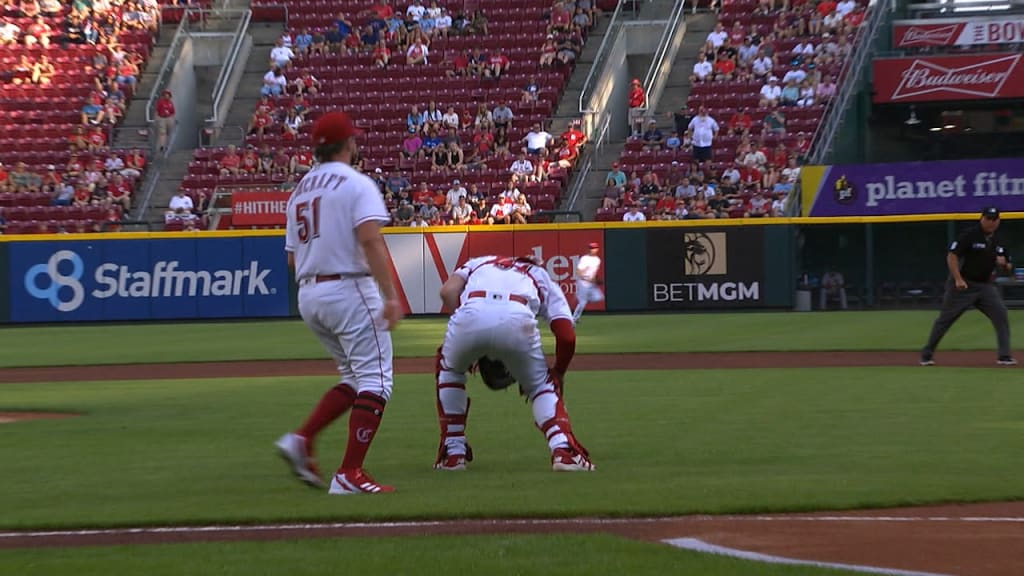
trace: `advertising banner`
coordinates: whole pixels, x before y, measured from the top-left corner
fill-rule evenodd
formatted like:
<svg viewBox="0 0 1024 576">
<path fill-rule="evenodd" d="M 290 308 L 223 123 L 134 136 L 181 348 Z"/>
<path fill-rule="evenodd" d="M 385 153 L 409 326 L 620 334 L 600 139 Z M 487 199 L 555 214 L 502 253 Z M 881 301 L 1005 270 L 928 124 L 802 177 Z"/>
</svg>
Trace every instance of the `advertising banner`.
<svg viewBox="0 0 1024 576">
<path fill-rule="evenodd" d="M 259 225 L 275 225 L 284 226 L 286 222 L 286 210 L 290 192 L 284 191 L 233 191 L 231 195 L 232 224 L 244 226 Z"/>
<path fill-rule="evenodd" d="M 983 207 L 994 205 L 1007 212 L 1024 210 L 1024 163 L 1018 158 L 999 159 L 852 165 L 810 166 L 801 171 L 801 193 L 804 200 L 804 216 L 873 216 L 944 213 L 978 213 Z"/>
<path fill-rule="evenodd" d="M 1024 66 L 1021 53 L 996 53 L 947 56 L 934 55 L 905 58 L 886 58 L 873 60 L 873 101 L 877 103 L 929 102 L 965 100 L 1024 98 Z"/>
<path fill-rule="evenodd" d="M 472 257 L 491 255 L 532 255 L 540 261 L 563 290 L 571 306 L 575 306 L 575 268 L 579 258 L 587 252 L 587 245 L 591 242 L 602 243 L 603 233 L 601 229 L 579 230 L 508 230 L 461 232 L 426 232 L 422 234 L 386 234 L 385 239 L 392 257 L 393 273 L 399 294 L 406 306 L 406 313 L 440 313 L 442 308 L 439 292 L 441 286 L 456 268 Z M 604 302 L 589 303 L 586 310 L 605 310 Z M 599 276 L 603 279 L 603 266 Z"/>
<path fill-rule="evenodd" d="M 665 228 L 648 230 L 646 257 L 647 263 L 648 307 L 652 309 L 712 309 L 757 307 L 764 303 L 764 231 L 762 227 L 737 226 L 718 228 Z"/>
<path fill-rule="evenodd" d="M 999 17 L 973 18 L 956 18 L 925 20 L 903 20 L 893 22 L 893 49 L 941 46 L 965 46 L 1020 43 L 1024 41 L 1024 16 L 1017 14 L 1009 14 Z"/>
<path fill-rule="evenodd" d="M 11 310 L 10 320 L 14 322 L 47 322 L 287 316 L 289 311 L 288 271 L 280 237 L 239 237 L 235 238 L 108 240 L 15 242 L 8 244 L 8 270 Z"/>
<path fill-rule="evenodd" d="M 9 321 L 9 302 L 10 278 L 0 281 L 0 325 Z M 8 252 L 7 243 L 0 243 L 0 271 L 6 272 L 8 269 L 8 261 L 7 256 Z"/>
</svg>

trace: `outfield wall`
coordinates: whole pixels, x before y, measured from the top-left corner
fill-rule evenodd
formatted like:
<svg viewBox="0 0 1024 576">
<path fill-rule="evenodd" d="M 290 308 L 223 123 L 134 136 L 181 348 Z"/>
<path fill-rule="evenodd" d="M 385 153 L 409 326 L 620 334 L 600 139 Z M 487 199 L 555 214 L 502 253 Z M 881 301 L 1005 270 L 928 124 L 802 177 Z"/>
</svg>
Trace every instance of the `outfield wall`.
<svg viewBox="0 0 1024 576">
<path fill-rule="evenodd" d="M 392 271 L 408 314 L 436 314 L 442 310 L 438 290 L 451 272 L 470 257 L 491 254 L 530 254 L 539 258 L 575 306 L 574 264 L 590 242 L 601 243 L 606 301 L 589 305 L 589 310 L 632 311 L 779 309 L 792 308 L 797 277 L 805 271 L 818 275 L 831 266 L 840 270 L 870 305 L 875 287 L 884 282 L 940 282 L 944 276 L 944 246 L 972 217 L 937 215 L 925 217 L 795 219 L 649 223 L 645 225 L 610 223 L 475 227 L 438 227 L 427 230 L 395 229 L 384 235 L 392 256 Z M 0 237 L 0 270 L 6 271 L 6 281 L 0 284 L 0 323 L 295 317 L 295 285 L 286 264 L 281 230 L 185 233 L 130 233 Z M 1024 254 L 1024 222 L 1009 214 L 1002 222 L 1013 253 Z"/>
</svg>

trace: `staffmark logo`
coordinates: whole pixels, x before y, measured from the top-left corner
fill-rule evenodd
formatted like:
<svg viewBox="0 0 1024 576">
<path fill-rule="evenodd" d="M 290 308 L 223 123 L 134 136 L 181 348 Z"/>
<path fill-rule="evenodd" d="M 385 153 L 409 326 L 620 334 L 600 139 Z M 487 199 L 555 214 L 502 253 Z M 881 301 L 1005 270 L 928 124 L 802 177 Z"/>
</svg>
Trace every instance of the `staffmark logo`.
<svg viewBox="0 0 1024 576">
<path fill-rule="evenodd" d="M 133 270 L 127 266 L 108 262 L 98 266 L 92 276 L 97 287 L 88 293 L 95 299 L 120 298 L 156 298 L 210 296 L 261 296 L 275 294 L 277 289 L 267 288 L 267 278 L 271 271 L 260 266 L 258 261 L 251 261 L 246 269 L 195 270 L 179 270 L 180 261 L 156 261 L 150 270 Z M 23 278 L 26 291 L 34 298 L 46 300 L 59 312 L 71 312 L 78 309 L 85 301 L 86 292 L 82 280 L 85 268 L 82 258 L 72 250 L 62 250 L 55 253 L 44 263 L 30 267 Z M 62 272 L 64 262 L 71 262 L 70 274 Z M 70 291 L 69 298 L 62 295 L 66 286 Z"/>
<path fill-rule="evenodd" d="M 723 232 L 715 232 L 713 233 L 690 233 L 684 234 L 684 259 L 683 264 L 684 276 L 723 275 L 727 273 L 727 234 Z"/>
</svg>

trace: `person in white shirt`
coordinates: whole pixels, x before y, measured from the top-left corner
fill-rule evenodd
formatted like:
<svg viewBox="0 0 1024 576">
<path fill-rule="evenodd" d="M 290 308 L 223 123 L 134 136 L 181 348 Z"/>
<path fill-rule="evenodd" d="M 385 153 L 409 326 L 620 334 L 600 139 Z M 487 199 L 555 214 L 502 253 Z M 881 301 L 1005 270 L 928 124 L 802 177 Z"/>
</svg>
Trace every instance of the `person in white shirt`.
<svg viewBox="0 0 1024 576">
<path fill-rule="evenodd" d="M 725 31 L 722 23 L 718 23 L 713 31 L 708 34 L 707 38 L 707 42 L 711 44 L 716 50 L 721 47 L 728 38 L 728 32 Z"/>
<path fill-rule="evenodd" d="M 108 172 L 118 172 L 124 169 L 124 162 L 121 158 L 116 155 L 111 155 L 105 160 L 104 165 L 104 169 Z"/>
<path fill-rule="evenodd" d="M 429 48 L 418 39 L 414 43 L 409 46 L 406 53 L 407 59 L 407 64 L 412 65 L 420 64 L 424 65 L 428 64 Z"/>
<path fill-rule="evenodd" d="M 834 11 L 842 17 L 844 17 L 855 10 L 857 6 L 856 0 L 843 0 L 838 2 Z"/>
<path fill-rule="evenodd" d="M 691 82 L 703 81 L 713 72 L 713 67 L 711 63 L 707 61 L 706 57 L 703 53 L 699 56 L 699 60 L 693 66 L 691 78 Z"/>
<path fill-rule="evenodd" d="M 426 10 L 419 0 L 414 0 L 412 4 L 407 8 L 406 13 L 412 16 L 413 21 L 419 22 L 423 16 Z"/>
<path fill-rule="evenodd" d="M 629 208 L 629 211 L 623 215 L 623 222 L 645 222 L 646 218 L 644 214 L 638 211 L 638 208 L 636 204 L 632 204 Z"/>
<path fill-rule="evenodd" d="M 707 161 L 712 161 L 712 153 L 713 141 L 719 130 L 719 125 L 713 118 L 708 115 L 706 107 L 700 106 L 698 115 L 691 120 L 688 126 L 688 131 L 691 135 L 693 147 L 693 159 L 698 162 Z"/>
<path fill-rule="evenodd" d="M 493 204 L 489 212 L 488 223 L 493 224 L 510 224 L 510 213 L 503 201 L 498 201 Z"/>
<path fill-rule="evenodd" d="M 795 68 L 787 71 L 783 78 L 783 83 L 787 84 L 791 82 L 798 84 L 802 83 L 806 79 L 807 75 L 806 70 L 799 68 Z"/>
<path fill-rule="evenodd" d="M 20 27 L 13 23 L 5 21 L 0 21 L 0 45 L 15 44 L 21 31 Z"/>
<path fill-rule="evenodd" d="M 815 47 L 810 40 L 803 41 L 805 42 L 799 43 L 791 49 L 791 54 L 813 55 L 815 52 Z"/>
<path fill-rule="evenodd" d="M 168 206 L 171 211 L 177 213 L 184 212 L 191 213 L 194 207 L 192 198 L 185 193 L 184 191 L 179 189 L 177 193 L 170 200 Z"/>
<path fill-rule="evenodd" d="M 436 1 L 432 2 L 430 7 L 426 8 L 425 13 L 427 17 L 435 19 L 440 16 L 442 9 L 438 5 Z"/>
<path fill-rule="evenodd" d="M 294 53 L 290 47 L 284 45 L 283 40 L 279 39 L 275 47 L 271 50 L 270 57 L 271 60 L 275 66 L 282 69 L 288 66 L 293 58 L 295 57 Z"/>
<path fill-rule="evenodd" d="M 417 213 L 412 221 L 409 225 L 411 227 L 425 227 L 429 226 L 428 222 L 424 218 L 422 214 Z"/>
<path fill-rule="evenodd" d="M 534 124 L 531 130 L 522 140 L 526 145 L 525 152 L 531 155 L 546 155 L 548 144 L 553 140 L 553 136 L 549 133 L 541 129 L 540 124 Z"/>
<path fill-rule="evenodd" d="M 459 197 L 458 202 L 452 206 L 451 212 L 452 224 L 463 225 L 468 224 L 473 214 L 473 210 L 467 201 L 467 197 L 464 195 Z"/>
<path fill-rule="evenodd" d="M 598 255 L 599 249 L 599 243 L 593 242 L 588 245 L 589 253 L 581 256 L 576 268 L 576 290 L 577 304 L 573 313 L 573 322 L 578 323 L 583 312 L 589 302 L 599 302 L 603 300 L 603 294 L 599 286 L 598 272 L 601 266 L 601 260 Z"/>
<path fill-rule="evenodd" d="M 442 9 L 442 14 L 435 19 L 435 28 L 441 35 L 447 36 L 453 24 L 453 19 L 446 9 Z"/>
<path fill-rule="evenodd" d="M 832 31 L 837 29 L 843 20 L 843 16 L 838 13 L 837 11 L 833 11 L 824 17 L 823 21 L 823 25 L 826 30 Z"/>
<path fill-rule="evenodd" d="M 263 78 L 263 85 L 261 88 L 261 95 L 266 96 L 278 96 L 284 93 L 287 85 L 287 79 L 280 68 L 274 67 L 265 74 Z"/>
<path fill-rule="evenodd" d="M 770 74 L 773 68 L 773 60 L 762 52 L 754 59 L 751 65 L 751 70 L 755 77 L 762 78 Z"/>
<path fill-rule="evenodd" d="M 327 391 L 303 426 L 282 436 L 275 445 L 298 479 L 312 486 L 324 487 L 313 460 L 315 436 L 334 420 L 349 410 L 348 442 L 343 461 L 330 482 L 329 495 L 393 493 L 394 488 L 377 483 L 363 469 L 364 459 L 378 430 L 384 410 L 391 397 L 393 378 L 393 353 L 391 335 L 403 315 L 403 305 L 393 284 L 387 246 L 379 229 L 392 220 L 375 181 L 351 167 L 357 153 L 356 128 L 350 116 L 336 110 L 320 116 L 313 126 L 310 141 L 318 163 L 301 178 L 288 199 L 285 245 L 289 267 L 294 268 L 298 289 L 298 307 L 301 317 L 330 354 L 342 377 Z"/>
<path fill-rule="evenodd" d="M 527 178 L 533 175 L 534 167 L 531 161 L 526 158 L 525 154 L 520 154 L 518 158 L 513 163 L 510 168 L 511 173 L 522 178 Z"/>
<path fill-rule="evenodd" d="M 457 206 L 459 202 L 459 198 L 466 197 L 467 195 L 467 191 L 461 184 L 459 179 L 455 179 L 446 194 L 446 200 L 449 205 L 453 207 Z"/>
<path fill-rule="evenodd" d="M 449 106 L 447 110 L 442 116 L 441 120 L 443 125 L 447 128 L 459 129 L 460 118 L 453 107 Z"/>
<path fill-rule="evenodd" d="M 764 85 L 760 91 L 761 101 L 761 106 L 773 106 L 777 105 L 781 96 L 781 88 L 778 84 L 778 80 L 774 75 L 768 79 L 768 84 Z"/>
</svg>

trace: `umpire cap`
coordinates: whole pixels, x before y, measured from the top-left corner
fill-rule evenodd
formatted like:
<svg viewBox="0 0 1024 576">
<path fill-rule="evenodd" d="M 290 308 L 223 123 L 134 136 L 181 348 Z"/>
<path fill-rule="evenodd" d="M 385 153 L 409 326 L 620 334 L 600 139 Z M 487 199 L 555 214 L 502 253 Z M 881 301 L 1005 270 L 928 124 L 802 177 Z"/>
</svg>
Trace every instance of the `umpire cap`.
<svg viewBox="0 0 1024 576">
<path fill-rule="evenodd" d="M 981 217 L 988 219 L 995 220 L 1000 218 L 1000 213 L 997 207 L 991 206 L 983 209 L 981 213 Z"/>
</svg>

